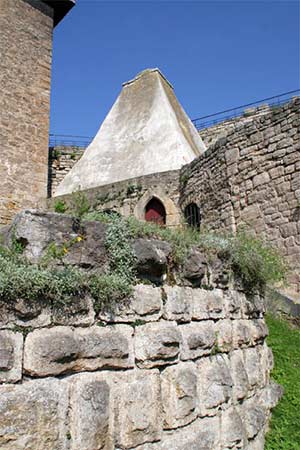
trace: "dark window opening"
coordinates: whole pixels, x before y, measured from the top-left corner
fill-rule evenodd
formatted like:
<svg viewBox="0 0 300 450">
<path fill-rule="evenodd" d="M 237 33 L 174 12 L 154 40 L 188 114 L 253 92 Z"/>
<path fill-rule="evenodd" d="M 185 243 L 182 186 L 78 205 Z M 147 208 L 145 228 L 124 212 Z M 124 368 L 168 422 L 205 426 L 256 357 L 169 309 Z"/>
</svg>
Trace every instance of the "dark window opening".
<svg viewBox="0 0 300 450">
<path fill-rule="evenodd" d="M 194 203 L 191 203 L 185 207 L 184 214 L 186 221 L 188 225 L 195 228 L 199 230 L 200 228 L 201 219 L 200 210 L 198 206 Z"/>
<path fill-rule="evenodd" d="M 164 206 L 161 201 L 156 198 L 152 198 L 148 203 L 145 208 L 145 220 L 149 222 L 153 222 L 158 224 L 161 225 L 165 225 L 166 223 L 166 211 Z"/>
</svg>

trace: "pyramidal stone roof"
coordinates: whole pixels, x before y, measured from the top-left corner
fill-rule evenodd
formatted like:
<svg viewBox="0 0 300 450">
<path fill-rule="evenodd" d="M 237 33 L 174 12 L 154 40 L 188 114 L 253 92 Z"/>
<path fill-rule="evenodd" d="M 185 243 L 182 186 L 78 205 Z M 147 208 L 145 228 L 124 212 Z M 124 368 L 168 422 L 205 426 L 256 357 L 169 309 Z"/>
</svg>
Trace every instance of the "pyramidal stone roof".
<svg viewBox="0 0 300 450">
<path fill-rule="evenodd" d="M 71 193 L 78 190 L 83 190 L 145 175 L 177 169 L 190 162 L 205 151 L 205 147 L 197 131 L 178 101 L 171 85 L 158 69 L 147 69 L 139 74 L 133 79 L 123 84 L 123 89 L 101 126 L 97 134 L 80 159 L 66 176 L 56 190 L 55 196 Z"/>
</svg>

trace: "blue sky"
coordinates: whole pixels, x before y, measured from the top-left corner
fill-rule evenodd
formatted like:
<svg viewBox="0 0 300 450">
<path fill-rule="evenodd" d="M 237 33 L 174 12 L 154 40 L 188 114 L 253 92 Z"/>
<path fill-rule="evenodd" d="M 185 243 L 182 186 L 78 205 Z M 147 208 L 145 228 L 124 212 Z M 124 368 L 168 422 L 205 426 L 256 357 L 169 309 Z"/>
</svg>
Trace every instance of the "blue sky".
<svg viewBox="0 0 300 450">
<path fill-rule="evenodd" d="M 51 110 L 51 133 L 94 136 L 119 93 L 123 82 L 133 77 L 142 70 L 149 67 L 159 67 L 175 88 L 176 95 L 191 118 L 202 116 L 291 90 L 299 88 L 299 2 L 286 0 L 237 1 L 181 1 L 177 0 L 127 1 L 77 0 L 77 4 L 69 14 L 55 29 L 53 53 Z"/>
</svg>

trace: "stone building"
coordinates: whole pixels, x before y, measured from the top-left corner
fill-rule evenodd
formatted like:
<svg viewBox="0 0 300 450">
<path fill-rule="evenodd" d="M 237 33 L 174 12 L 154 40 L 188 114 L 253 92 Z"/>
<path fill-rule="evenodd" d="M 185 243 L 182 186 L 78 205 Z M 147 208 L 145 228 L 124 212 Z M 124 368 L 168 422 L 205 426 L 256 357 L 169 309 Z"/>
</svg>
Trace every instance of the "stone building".
<svg viewBox="0 0 300 450">
<path fill-rule="evenodd" d="M 239 225 L 246 224 L 280 248 L 293 269 L 292 287 L 299 290 L 300 240 L 300 198 L 299 99 L 294 99 L 282 106 L 261 108 L 250 115 L 203 130 L 199 135 L 176 98 L 172 86 L 157 69 L 147 70 L 123 85 L 122 92 L 87 150 L 80 154 L 72 149 L 55 149 L 48 157 L 49 107 L 52 37 L 53 29 L 74 4 L 73 0 L 48 1 L 42 0 L 1 0 L 0 17 L 1 41 L 0 45 L 1 55 L 0 62 L 1 80 L 0 99 L 2 104 L 0 119 L 0 225 L 8 222 L 19 209 L 36 206 L 40 199 L 46 199 L 47 194 L 60 195 L 47 203 L 52 205 L 58 200 L 68 203 L 71 191 L 83 190 L 94 208 L 100 210 L 113 210 L 126 216 L 133 215 L 142 220 L 154 220 L 168 226 L 178 226 L 183 222 L 218 230 L 223 228 L 235 232 Z M 54 164 L 56 179 L 52 178 Z"/>
<path fill-rule="evenodd" d="M 115 211 L 125 216 L 133 215 L 140 220 L 153 220 L 168 226 L 177 226 L 185 222 L 199 228 L 201 223 L 207 229 L 236 231 L 243 224 L 279 248 L 290 264 L 292 271 L 290 282 L 293 291 L 299 291 L 300 280 L 300 133 L 299 98 L 295 98 L 280 106 L 261 108 L 250 117 L 243 117 L 201 132 L 203 139 L 209 144 L 206 148 L 200 136 L 195 137 L 195 130 L 176 99 L 170 84 L 156 69 L 143 72 L 129 84 L 125 83 L 122 93 L 105 120 L 98 133 L 81 158 L 76 155 L 73 161 L 68 154 L 66 161 L 71 169 L 56 189 L 52 205 L 59 199 L 68 204 L 74 191 L 82 189 L 95 210 Z"/>
<path fill-rule="evenodd" d="M 61 21 L 74 4 L 74 0 L 47 1 L 43 0 L 1 0 L 0 5 L 0 102 L 1 106 L 0 119 L 0 224 L 8 222 L 16 212 L 23 208 L 33 206 L 40 197 L 46 197 L 47 189 L 50 92 L 52 41 L 53 28 Z"/>
</svg>

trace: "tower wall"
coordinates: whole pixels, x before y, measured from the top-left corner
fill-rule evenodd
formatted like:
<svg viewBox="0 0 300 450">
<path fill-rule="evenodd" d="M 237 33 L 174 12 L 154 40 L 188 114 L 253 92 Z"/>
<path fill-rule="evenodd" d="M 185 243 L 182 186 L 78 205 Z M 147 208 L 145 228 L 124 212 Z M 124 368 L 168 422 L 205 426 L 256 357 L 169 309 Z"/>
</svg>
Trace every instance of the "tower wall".
<svg viewBox="0 0 300 450">
<path fill-rule="evenodd" d="M 16 212 L 25 207 L 30 207 L 41 197 L 47 197 L 48 146 L 51 64 L 52 50 L 53 10 L 49 6 L 38 0 L 0 0 L 0 75 L 0 185 L 0 225 L 8 222 Z"/>
</svg>

